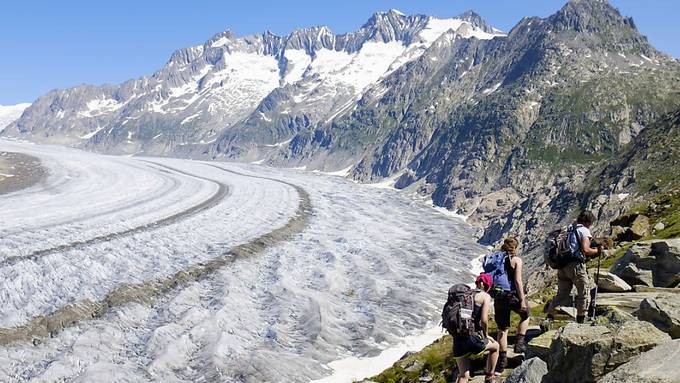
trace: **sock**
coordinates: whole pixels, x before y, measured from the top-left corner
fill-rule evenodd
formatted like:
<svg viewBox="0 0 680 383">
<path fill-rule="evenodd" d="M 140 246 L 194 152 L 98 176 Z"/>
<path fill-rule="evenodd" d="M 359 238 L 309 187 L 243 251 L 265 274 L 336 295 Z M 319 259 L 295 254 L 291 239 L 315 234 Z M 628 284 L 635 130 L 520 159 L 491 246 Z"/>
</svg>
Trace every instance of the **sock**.
<svg viewBox="0 0 680 383">
<path fill-rule="evenodd" d="M 585 315 L 577 315 L 576 320 L 577 323 L 582 324 L 583 324 L 585 319 Z"/>
</svg>

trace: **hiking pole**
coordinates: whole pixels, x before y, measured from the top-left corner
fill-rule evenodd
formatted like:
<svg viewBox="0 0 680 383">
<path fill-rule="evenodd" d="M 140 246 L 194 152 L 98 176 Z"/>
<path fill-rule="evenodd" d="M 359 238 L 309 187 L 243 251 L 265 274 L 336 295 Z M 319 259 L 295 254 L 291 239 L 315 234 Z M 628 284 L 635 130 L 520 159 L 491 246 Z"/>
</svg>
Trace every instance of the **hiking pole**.
<svg viewBox="0 0 680 383">
<path fill-rule="evenodd" d="M 591 301 L 589 306 L 588 315 L 592 321 L 595 317 L 596 306 L 596 297 L 598 292 L 599 276 L 600 276 L 601 258 L 602 250 L 600 246 L 598 246 L 598 258 L 597 271 L 595 277 L 595 285 L 593 289 L 591 289 Z"/>
</svg>

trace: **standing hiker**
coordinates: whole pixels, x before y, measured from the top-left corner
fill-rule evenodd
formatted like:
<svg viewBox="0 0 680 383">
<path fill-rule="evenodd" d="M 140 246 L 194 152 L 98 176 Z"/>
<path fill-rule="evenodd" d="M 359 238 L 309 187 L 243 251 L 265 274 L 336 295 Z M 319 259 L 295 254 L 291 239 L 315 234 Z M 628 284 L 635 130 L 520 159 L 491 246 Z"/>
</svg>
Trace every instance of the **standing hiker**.
<svg viewBox="0 0 680 383">
<path fill-rule="evenodd" d="M 442 321 L 444 326 L 453 337 L 453 355 L 456 360 L 458 371 L 457 383 L 467 383 L 470 377 L 471 362 L 470 358 L 480 356 L 486 351 L 490 352 L 486 360 L 485 376 L 485 383 L 493 382 L 495 378 L 495 367 L 498 356 L 498 343 L 488 336 L 488 317 L 491 304 L 491 298 L 488 292 L 492 285 L 492 279 L 489 275 L 481 274 L 476 281 L 477 289 L 470 289 L 467 285 L 461 284 L 454 285 L 449 291 L 449 297 L 442 313 Z"/>
<path fill-rule="evenodd" d="M 588 305 L 587 302 L 587 296 L 590 283 L 585 263 L 588 257 L 593 257 L 599 255 L 601 250 L 599 247 L 591 247 L 591 241 L 592 235 L 589 228 L 591 227 L 595 219 L 593 213 L 587 210 L 583 210 L 579 215 L 575 224 L 570 225 L 567 230 L 569 247 L 573 258 L 565 265 L 559 268 L 557 273 L 558 281 L 558 289 L 557 294 L 550 303 L 547 309 L 547 319 L 540 325 L 544 331 L 548 329 L 551 321 L 554 320 L 554 312 L 556 307 L 567 299 L 571 293 L 572 287 L 575 286 L 577 291 L 575 302 L 577 313 L 576 321 L 583 324 Z"/>
<path fill-rule="evenodd" d="M 490 274 L 493 278 L 493 287 L 490 293 L 494 299 L 494 319 L 498 327 L 497 339 L 500 346 L 499 359 L 496 370 L 501 373 L 507 365 L 507 338 L 510 325 L 511 312 L 517 313 L 520 317 L 515 340 L 514 350 L 517 354 L 526 352 L 525 336 L 528 328 L 530 308 L 525 295 L 522 275 L 523 261 L 518 255 L 519 241 L 514 237 L 508 237 L 504 241 L 500 251 L 495 252 L 486 256 L 483 262 L 484 272 Z"/>
</svg>

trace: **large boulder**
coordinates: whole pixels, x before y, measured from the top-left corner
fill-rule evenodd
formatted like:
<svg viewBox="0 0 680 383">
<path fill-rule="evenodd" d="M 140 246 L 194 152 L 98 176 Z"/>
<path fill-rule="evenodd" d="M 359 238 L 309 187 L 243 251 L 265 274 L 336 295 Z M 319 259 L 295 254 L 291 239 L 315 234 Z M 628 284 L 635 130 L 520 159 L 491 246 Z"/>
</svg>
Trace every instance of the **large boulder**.
<svg viewBox="0 0 680 383">
<path fill-rule="evenodd" d="M 629 284 L 636 285 L 650 286 L 650 287 L 654 285 L 653 280 L 653 274 L 651 270 L 646 270 L 638 268 L 634 263 L 628 263 L 620 267 L 617 267 L 618 263 L 617 263 L 612 270 L 612 274 L 619 276 L 623 280 Z"/>
<path fill-rule="evenodd" d="M 653 242 L 651 245 L 651 255 L 655 257 L 654 280 L 655 286 L 666 287 L 676 287 L 680 282 L 680 238 L 666 240 Z"/>
<path fill-rule="evenodd" d="M 651 323 L 659 329 L 669 334 L 674 339 L 680 338 L 680 297 L 673 294 L 659 296 L 655 298 L 648 298 L 643 300 L 635 314 L 641 320 L 646 321 Z"/>
<path fill-rule="evenodd" d="M 514 369 L 504 382 L 506 383 L 541 383 L 543 378 L 548 373 L 547 364 L 539 358 L 532 358 L 524 361 L 521 365 Z"/>
<path fill-rule="evenodd" d="M 550 352 L 552 343 L 555 336 L 558 330 L 550 330 L 530 340 L 527 345 L 527 352 L 526 354 L 527 358 L 532 358 L 537 357 L 542 359 L 546 359 Z"/>
<path fill-rule="evenodd" d="M 649 323 L 636 320 L 630 320 L 616 326 L 590 325 L 571 323 L 559 330 L 547 359 L 549 372 L 545 377 L 544 382 L 559 382 L 563 383 L 580 382 L 594 382 L 624 363 L 628 362 L 631 358 L 671 339 L 669 335 L 662 332 Z"/>
<path fill-rule="evenodd" d="M 597 281 L 598 291 L 607 292 L 624 292 L 631 291 L 632 287 L 621 278 L 618 276 L 608 271 L 600 270 L 599 277 Z M 597 270 L 595 269 L 590 269 L 589 272 L 591 280 L 595 282 L 596 278 Z"/>
<path fill-rule="evenodd" d="M 680 284 L 680 239 L 671 239 L 667 240 L 656 240 L 639 242 L 631 246 L 627 251 L 624 256 L 613 265 L 610 271 L 631 285 L 640 285 L 664 287 L 673 287 Z"/>
<path fill-rule="evenodd" d="M 629 228 L 625 231 L 624 238 L 630 241 L 638 240 L 651 234 L 651 228 L 649 218 L 643 215 L 637 215 L 631 224 Z"/>
<path fill-rule="evenodd" d="M 618 240 L 629 241 L 633 241 L 638 240 L 651 234 L 651 228 L 649 218 L 644 215 L 634 213 L 620 216 L 613 220 L 610 224 L 612 228 L 617 227 L 616 234 L 613 229 L 611 234 L 616 235 Z M 623 231 L 623 233 L 620 232 L 619 226 Z"/>
<path fill-rule="evenodd" d="M 680 353 L 680 339 L 661 344 L 646 352 L 633 358 L 628 362 L 617 368 L 613 371 L 604 376 L 600 383 L 614 383 L 625 382 L 648 383 L 675 383 L 680 382 Z"/>
</svg>

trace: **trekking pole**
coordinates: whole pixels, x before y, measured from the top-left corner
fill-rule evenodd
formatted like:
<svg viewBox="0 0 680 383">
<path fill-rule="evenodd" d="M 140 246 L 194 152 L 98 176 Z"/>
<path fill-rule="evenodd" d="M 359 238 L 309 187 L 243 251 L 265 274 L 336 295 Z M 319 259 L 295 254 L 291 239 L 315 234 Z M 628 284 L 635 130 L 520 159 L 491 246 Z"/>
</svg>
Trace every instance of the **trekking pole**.
<svg viewBox="0 0 680 383">
<path fill-rule="evenodd" d="M 601 260 L 602 249 L 598 245 L 598 258 L 597 271 L 595 277 L 595 286 L 593 290 L 591 290 L 591 302 L 589 310 L 589 315 L 592 321 L 595 317 L 596 305 L 596 298 L 598 291 L 599 278 L 600 274 Z"/>
</svg>

